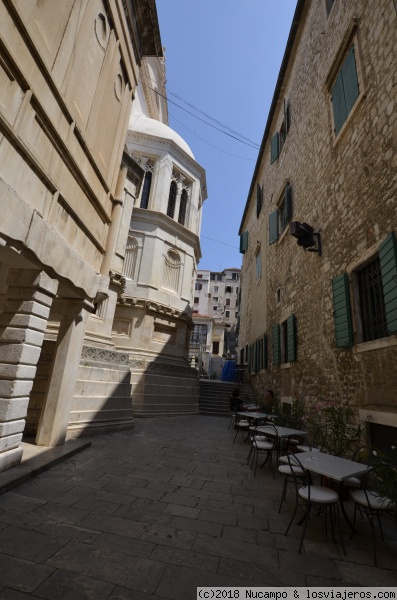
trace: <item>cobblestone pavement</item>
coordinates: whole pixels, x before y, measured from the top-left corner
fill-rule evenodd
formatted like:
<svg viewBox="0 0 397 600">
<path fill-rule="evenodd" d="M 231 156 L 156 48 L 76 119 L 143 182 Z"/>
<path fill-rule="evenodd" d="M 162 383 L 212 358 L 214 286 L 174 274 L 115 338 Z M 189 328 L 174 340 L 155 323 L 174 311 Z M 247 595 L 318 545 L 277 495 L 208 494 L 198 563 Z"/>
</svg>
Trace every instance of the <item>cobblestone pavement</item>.
<svg viewBox="0 0 397 600">
<path fill-rule="evenodd" d="M 374 567 L 371 534 L 364 520 L 359 519 L 358 532 L 351 541 L 347 528 L 344 535 L 347 555 L 342 554 L 340 547 L 325 538 L 323 517 L 312 516 L 302 554 L 297 553 L 302 527 L 293 525 L 287 537 L 284 533 L 292 513 L 292 488 L 288 492 L 288 501 L 278 514 L 283 478 L 277 472 L 274 480 L 267 467 L 258 471 L 255 479 L 246 462 L 249 447 L 240 434 L 233 446 L 234 429 L 227 430 L 228 420 L 216 417 L 196 416 L 138 420 L 133 430 L 91 438 L 91 447 L 0 496 L 0 600 L 23 600 L 31 597 L 58 600 L 101 600 L 196 599 L 196 586 L 397 586 L 397 536 L 378 544 L 378 567 Z"/>
</svg>

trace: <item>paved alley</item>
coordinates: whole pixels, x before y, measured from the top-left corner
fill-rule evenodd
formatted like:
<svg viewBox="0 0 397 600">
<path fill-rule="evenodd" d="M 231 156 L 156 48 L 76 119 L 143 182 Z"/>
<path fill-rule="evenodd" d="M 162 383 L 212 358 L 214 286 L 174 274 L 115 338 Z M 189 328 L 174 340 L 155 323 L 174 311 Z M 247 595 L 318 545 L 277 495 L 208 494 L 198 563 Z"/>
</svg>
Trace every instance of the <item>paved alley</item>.
<svg viewBox="0 0 397 600">
<path fill-rule="evenodd" d="M 312 516 L 302 554 L 297 552 L 301 527 L 295 524 L 286 537 L 284 533 L 291 515 L 293 495 L 290 488 L 288 495 L 289 501 L 278 514 L 283 478 L 277 473 L 274 481 L 267 467 L 258 471 L 256 479 L 246 464 L 249 446 L 240 435 L 233 446 L 234 429 L 227 430 L 228 420 L 220 417 L 193 416 L 137 420 L 133 430 L 90 438 L 91 446 L 47 471 L 0 496 L 0 600 L 23 600 L 29 598 L 56 600 L 140 600 L 159 599 L 194 600 L 197 586 L 397 586 L 397 537 L 378 543 L 378 568 L 373 565 L 372 538 L 364 520 L 358 520 L 359 533 L 352 538 L 345 531 L 346 557 L 331 540 L 325 541 L 322 517 Z"/>
</svg>

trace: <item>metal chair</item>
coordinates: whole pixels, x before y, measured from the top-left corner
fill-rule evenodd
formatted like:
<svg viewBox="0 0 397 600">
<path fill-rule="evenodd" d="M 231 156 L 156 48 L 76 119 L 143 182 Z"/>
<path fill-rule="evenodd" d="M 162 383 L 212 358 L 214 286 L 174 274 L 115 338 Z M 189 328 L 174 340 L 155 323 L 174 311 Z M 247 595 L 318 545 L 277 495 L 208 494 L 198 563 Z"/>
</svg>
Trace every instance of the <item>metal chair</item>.
<svg viewBox="0 0 397 600">
<path fill-rule="evenodd" d="M 329 488 L 312 484 L 310 473 L 303 466 L 296 454 L 287 453 L 288 463 L 294 482 L 296 494 L 296 505 L 292 517 L 285 533 L 287 535 L 294 519 L 300 502 L 306 507 L 306 511 L 304 519 L 304 525 L 298 552 L 300 555 L 312 506 L 318 507 L 325 516 L 325 532 L 327 537 L 327 525 L 328 515 L 330 518 L 331 530 L 334 543 L 336 543 L 334 524 L 334 519 L 337 521 L 338 525 L 341 542 L 344 554 L 346 554 L 341 528 L 339 510 L 339 497 L 337 492 Z M 305 484 L 302 487 L 302 477 L 295 473 L 294 468 L 298 467 L 305 474 L 306 478 Z"/>
<path fill-rule="evenodd" d="M 249 421 L 240 417 L 236 411 L 235 416 L 235 424 L 236 432 L 233 440 L 233 444 L 234 444 L 237 437 L 239 431 L 248 431 L 250 425 Z"/>
<path fill-rule="evenodd" d="M 384 495 L 382 482 L 384 478 L 392 476 L 396 477 L 397 475 L 389 465 L 385 464 L 373 468 L 363 476 L 360 489 L 352 491 L 351 496 L 355 503 L 354 508 L 353 528 L 351 534 L 351 538 L 355 528 L 356 521 L 357 507 L 363 509 L 372 528 L 373 536 L 374 565 L 377 566 L 376 549 L 375 517 L 377 519 L 383 543 L 384 537 L 380 516 L 394 509 L 395 506 L 391 499 Z"/>
<path fill-rule="evenodd" d="M 252 431 L 252 445 L 250 454 L 247 463 L 251 454 L 252 455 L 251 464 L 251 469 L 254 464 L 254 477 L 256 477 L 256 473 L 259 454 L 263 454 L 266 455 L 265 462 L 261 465 L 261 469 L 268 462 L 274 478 L 275 476 L 272 455 L 274 450 L 276 450 L 278 446 L 278 439 L 277 430 L 274 425 L 267 422 L 265 426 L 269 433 L 260 431 L 259 432 L 257 427 L 253 433 Z"/>
</svg>

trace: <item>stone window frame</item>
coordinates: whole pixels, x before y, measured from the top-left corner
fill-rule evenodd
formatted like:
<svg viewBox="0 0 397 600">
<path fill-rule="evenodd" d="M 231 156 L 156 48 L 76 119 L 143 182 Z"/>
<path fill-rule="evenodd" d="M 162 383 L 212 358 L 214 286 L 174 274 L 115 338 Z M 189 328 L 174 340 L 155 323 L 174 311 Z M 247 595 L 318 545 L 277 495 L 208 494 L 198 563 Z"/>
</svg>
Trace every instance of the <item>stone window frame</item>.
<svg viewBox="0 0 397 600">
<path fill-rule="evenodd" d="M 366 96 L 366 83 L 364 73 L 360 39 L 359 22 L 359 18 L 353 18 L 350 23 L 337 51 L 333 62 L 325 79 L 325 92 L 328 99 L 328 103 L 333 140 L 333 145 L 335 146 L 348 128 L 351 121 L 361 103 Z M 359 94 L 355 101 L 338 133 L 335 133 L 335 128 L 334 115 L 331 92 L 336 79 L 340 72 L 347 57 L 348 53 L 352 46 L 354 47 L 354 54 L 359 90 Z"/>
</svg>

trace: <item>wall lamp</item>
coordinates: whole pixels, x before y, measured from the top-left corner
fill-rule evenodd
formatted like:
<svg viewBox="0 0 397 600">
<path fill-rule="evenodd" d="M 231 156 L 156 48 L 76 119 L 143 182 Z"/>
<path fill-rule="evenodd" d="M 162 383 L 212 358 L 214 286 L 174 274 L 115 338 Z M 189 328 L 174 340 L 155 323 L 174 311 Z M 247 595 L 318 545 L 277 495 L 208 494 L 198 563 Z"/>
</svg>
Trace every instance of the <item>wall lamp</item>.
<svg viewBox="0 0 397 600">
<path fill-rule="evenodd" d="M 306 223 L 302 223 L 295 221 L 290 223 L 290 234 L 298 240 L 298 245 L 302 247 L 306 250 L 310 252 L 317 252 L 321 257 L 321 240 L 320 233 L 314 233 L 313 227 Z"/>
</svg>

